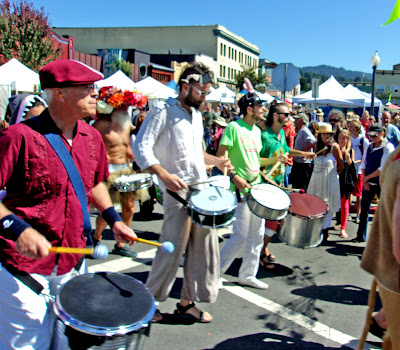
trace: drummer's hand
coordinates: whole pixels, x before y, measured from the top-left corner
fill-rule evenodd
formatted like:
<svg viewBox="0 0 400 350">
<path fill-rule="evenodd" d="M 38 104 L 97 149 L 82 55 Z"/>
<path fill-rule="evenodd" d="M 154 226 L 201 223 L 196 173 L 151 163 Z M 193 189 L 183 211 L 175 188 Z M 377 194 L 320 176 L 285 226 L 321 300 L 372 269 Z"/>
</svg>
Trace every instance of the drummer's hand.
<svg viewBox="0 0 400 350">
<path fill-rule="evenodd" d="M 232 180 L 231 180 L 238 190 L 243 190 L 245 188 L 251 188 L 250 184 L 244 179 L 237 175 L 233 177 Z"/>
<path fill-rule="evenodd" d="M 188 191 L 188 187 L 187 184 L 182 181 L 178 176 L 172 174 L 168 174 L 161 177 L 161 179 L 166 187 L 168 189 L 173 192 L 177 192 L 184 189 Z"/>
<path fill-rule="evenodd" d="M 31 227 L 29 227 L 23 231 L 16 241 L 16 247 L 20 254 L 30 258 L 40 259 L 39 258 L 48 256 L 49 252 L 49 248 L 51 248 L 51 243 L 40 233 Z"/>
<path fill-rule="evenodd" d="M 305 158 L 310 159 L 314 159 L 316 156 L 317 155 L 313 152 L 304 152 L 306 153 Z"/>
<path fill-rule="evenodd" d="M 116 241 L 122 243 L 128 243 L 131 245 L 135 243 L 136 242 L 132 239 L 137 237 L 134 231 L 122 221 L 116 221 L 113 225 L 112 231 L 113 231 Z"/>
<path fill-rule="evenodd" d="M 229 158 L 218 158 L 217 162 L 216 163 L 217 168 L 224 173 L 226 168 L 227 171 L 233 171 L 234 169 Z"/>
<path fill-rule="evenodd" d="M 288 159 L 289 159 L 288 156 L 287 156 L 283 154 L 282 154 L 278 157 L 278 161 L 279 161 L 283 164 L 287 163 Z"/>
</svg>

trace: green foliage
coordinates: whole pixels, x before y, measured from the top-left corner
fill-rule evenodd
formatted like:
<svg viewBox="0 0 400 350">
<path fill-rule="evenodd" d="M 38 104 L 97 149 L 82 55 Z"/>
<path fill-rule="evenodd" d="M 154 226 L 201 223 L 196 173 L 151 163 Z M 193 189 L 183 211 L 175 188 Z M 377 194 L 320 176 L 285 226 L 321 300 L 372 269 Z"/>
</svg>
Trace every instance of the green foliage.
<svg viewBox="0 0 400 350">
<path fill-rule="evenodd" d="M 128 62 L 123 59 L 119 60 L 117 58 L 117 54 L 116 56 L 115 54 L 113 64 L 112 62 L 111 67 L 115 72 L 119 70 L 120 70 L 126 75 L 129 77 L 131 77 L 132 73 L 132 67 L 131 63 Z"/>
<path fill-rule="evenodd" d="M 317 66 L 312 66 L 300 68 L 303 73 L 307 72 L 314 73 L 324 76 L 328 76 L 328 79 L 332 74 L 337 80 L 348 81 L 355 81 L 356 77 L 361 78 L 365 81 L 371 81 L 372 76 L 370 73 L 366 73 L 359 71 L 355 71 L 347 70 L 342 67 L 339 68 L 327 65 L 321 65 Z"/>
<path fill-rule="evenodd" d="M 236 86 L 239 90 L 240 92 L 243 88 L 244 78 L 248 78 L 251 82 L 253 86 L 255 89 L 257 85 L 265 84 L 266 78 L 265 74 L 261 74 L 257 75 L 255 69 L 253 68 L 243 67 L 243 71 L 239 72 L 236 76 Z"/>
<path fill-rule="evenodd" d="M 35 9 L 32 3 L 21 0 L 13 1 L 12 3 L 8 0 L 1 0 L 0 5 L 0 65 L 14 57 L 33 70 L 37 71 L 44 65 L 58 57 L 61 51 L 51 39 L 52 35 L 51 24 L 42 7 L 40 10 Z"/>
<path fill-rule="evenodd" d="M 305 77 L 301 75 L 300 78 L 301 93 L 302 92 L 306 92 L 310 90 L 311 89 L 311 85 L 310 85 Z"/>
</svg>

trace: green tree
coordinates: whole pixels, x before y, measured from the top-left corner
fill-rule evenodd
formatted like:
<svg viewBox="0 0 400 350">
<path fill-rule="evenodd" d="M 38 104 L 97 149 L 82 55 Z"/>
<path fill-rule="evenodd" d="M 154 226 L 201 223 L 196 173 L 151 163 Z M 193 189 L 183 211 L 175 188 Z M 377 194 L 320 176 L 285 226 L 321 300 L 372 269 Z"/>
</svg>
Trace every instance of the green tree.
<svg viewBox="0 0 400 350">
<path fill-rule="evenodd" d="M 126 75 L 129 77 L 131 77 L 132 73 L 132 67 L 131 63 L 126 61 L 123 59 L 118 60 L 116 55 L 115 54 L 113 64 L 112 62 L 111 67 L 115 72 L 119 70 L 120 70 Z"/>
<path fill-rule="evenodd" d="M 261 74 L 257 75 L 255 69 L 253 68 L 243 67 L 243 71 L 239 72 L 236 76 L 236 86 L 239 90 L 240 92 L 243 88 L 244 78 L 247 78 L 246 77 L 250 80 L 253 85 L 254 88 L 258 85 L 267 83 L 266 82 L 266 78 L 265 74 Z"/>
<path fill-rule="evenodd" d="M 0 0 L 0 65 L 14 57 L 24 64 L 35 71 L 39 70 L 42 66 L 58 57 L 61 50 L 51 39 L 53 33 L 51 29 L 51 24 L 42 7 L 40 10 L 35 9 L 32 3 L 21 0 L 13 1 L 12 3 L 8 0 Z"/>
<path fill-rule="evenodd" d="M 307 81 L 307 79 L 303 76 L 301 74 L 300 79 L 301 92 L 306 92 L 310 90 L 310 86 Z"/>
</svg>

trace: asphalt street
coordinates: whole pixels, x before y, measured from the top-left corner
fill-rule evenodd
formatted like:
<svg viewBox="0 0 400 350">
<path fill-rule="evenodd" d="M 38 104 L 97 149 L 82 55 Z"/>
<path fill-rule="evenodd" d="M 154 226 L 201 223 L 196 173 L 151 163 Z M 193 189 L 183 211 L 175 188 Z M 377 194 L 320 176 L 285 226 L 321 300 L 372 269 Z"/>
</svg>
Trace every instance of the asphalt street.
<svg viewBox="0 0 400 350">
<path fill-rule="evenodd" d="M 369 291 L 372 279 L 359 265 L 365 243 L 354 243 L 350 240 L 355 237 L 357 226 L 353 221 L 349 221 L 348 228 L 349 239 L 339 238 L 339 231 L 330 230 L 330 245 L 307 249 L 292 248 L 274 236 L 269 248 L 277 257 L 275 270 L 260 270 L 257 277 L 269 285 L 269 289 L 263 290 L 239 286 L 236 282 L 241 259 L 237 259 L 224 276 L 224 287 L 220 292 L 217 302 L 213 304 L 198 304 L 201 308 L 211 313 L 214 320 L 209 324 L 188 324 L 172 315 L 178 301 L 182 278 L 182 271 L 180 270 L 169 299 L 158 306 L 164 315 L 165 322 L 151 325 L 149 337 L 145 337 L 144 349 L 356 349 L 364 325 Z M 133 248 L 138 252 L 138 257 L 133 259 L 110 254 L 106 260 L 89 260 L 89 271 L 111 271 L 127 274 L 145 283 L 157 248 L 148 244 L 136 243 Z M 157 241 L 161 232 L 163 209 L 158 203 L 152 216 L 149 220 L 140 220 L 137 209 L 131 226 L 140 238 Z M 381 340 L 369 334 L 365 349 L 378 349 Z M 114 243 L 111 231 L 105 230 L 103 239 L 103 243 L 108 245 L 111 250 Z M 230 227 L 218 230 L 222 247 L 231 231 Z M 91 214 L 94 226 L 95 214 Z M 380 307 L 379 299 L 376 308 Z"/>
</svg>

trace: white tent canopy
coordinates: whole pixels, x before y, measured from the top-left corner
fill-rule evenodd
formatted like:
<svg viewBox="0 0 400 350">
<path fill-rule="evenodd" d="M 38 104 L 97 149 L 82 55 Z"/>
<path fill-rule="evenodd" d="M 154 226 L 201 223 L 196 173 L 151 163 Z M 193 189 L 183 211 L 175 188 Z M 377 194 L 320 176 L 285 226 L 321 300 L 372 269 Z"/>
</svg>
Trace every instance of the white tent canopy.
<svg viewBox="0 0 400 350">
<path fill-rule="evenodd" d="M 109 77 L 105 79 L 101 80 L 96 83 L 98 87 L 113 86 L 119 88 L 123 90 L 128 90 L 132 91 L 136 89 L 136 84 L 126 75 L 120 70 L 118 70 L 118 71 Z"/>
<path fill-rule="evenodd" d="M 151 77 L 148 77 L 136 83 L 137 90 L 145 95 L 149 98 L 161 99 L 165 100 L 170 97 L 177 97 L 177 92 L 173 89 L 163 84 Z"/>
<path fill-rule="evenodd" d="M 293 103 L 312 103 L 316 102 L 316 105 L 321 106 L 351 107 L 363 106 L 364 101 L 360 100 L 353 100 L 349 99 L 347 95 L 343 86 L 332 76 L 328 80 L 319 86 L 319 97 L 315 99 L 312 96 L 312 92 L 311 90 L 305 93 L 293 97 L 292 100 Z"/>
<path fill-rule="evenodd" d="M 35 84 L 38 88 L 40 84 L 39 74 L 29 68 L 17 60 L 18 59 L 13 58 L 6 63 L 0 66 L 0 85 L 11 85 L 11 89 L 14 90 L 24 92 L 35 92 Z"/>
<path fill-rule="evenodd" d="M 258 97 L 264 101 L 268 101 L 266 102 L 271 103 L 274 99 L 275 101 L 275 97 L 274 97 L 269 94 L 265 92 L 266 93 L 257 92 Z"/>
<path fill-rule="evenodd" d="M 364 101 L 363 104 L 364 107 L 370 107 L 372 98 L 371 94 L 362 91 L 350 84 L 349 85 L 345 87 L 346 94 L 352 99 L 359 99 Z M 374 97 L 374 105 L 375 107 L 379 107 L 383 104 L 382 103 L 378 98 Z"/>
<path fill-rule="evenodd" d="M 235 102 L 236 96 L 235 92 L 231 90 L 225 86 L 221 86 L 213 91 L 206 97 L 206 101 L 211 102 L 231 103 L 232 104 Z"/>
</svg>

